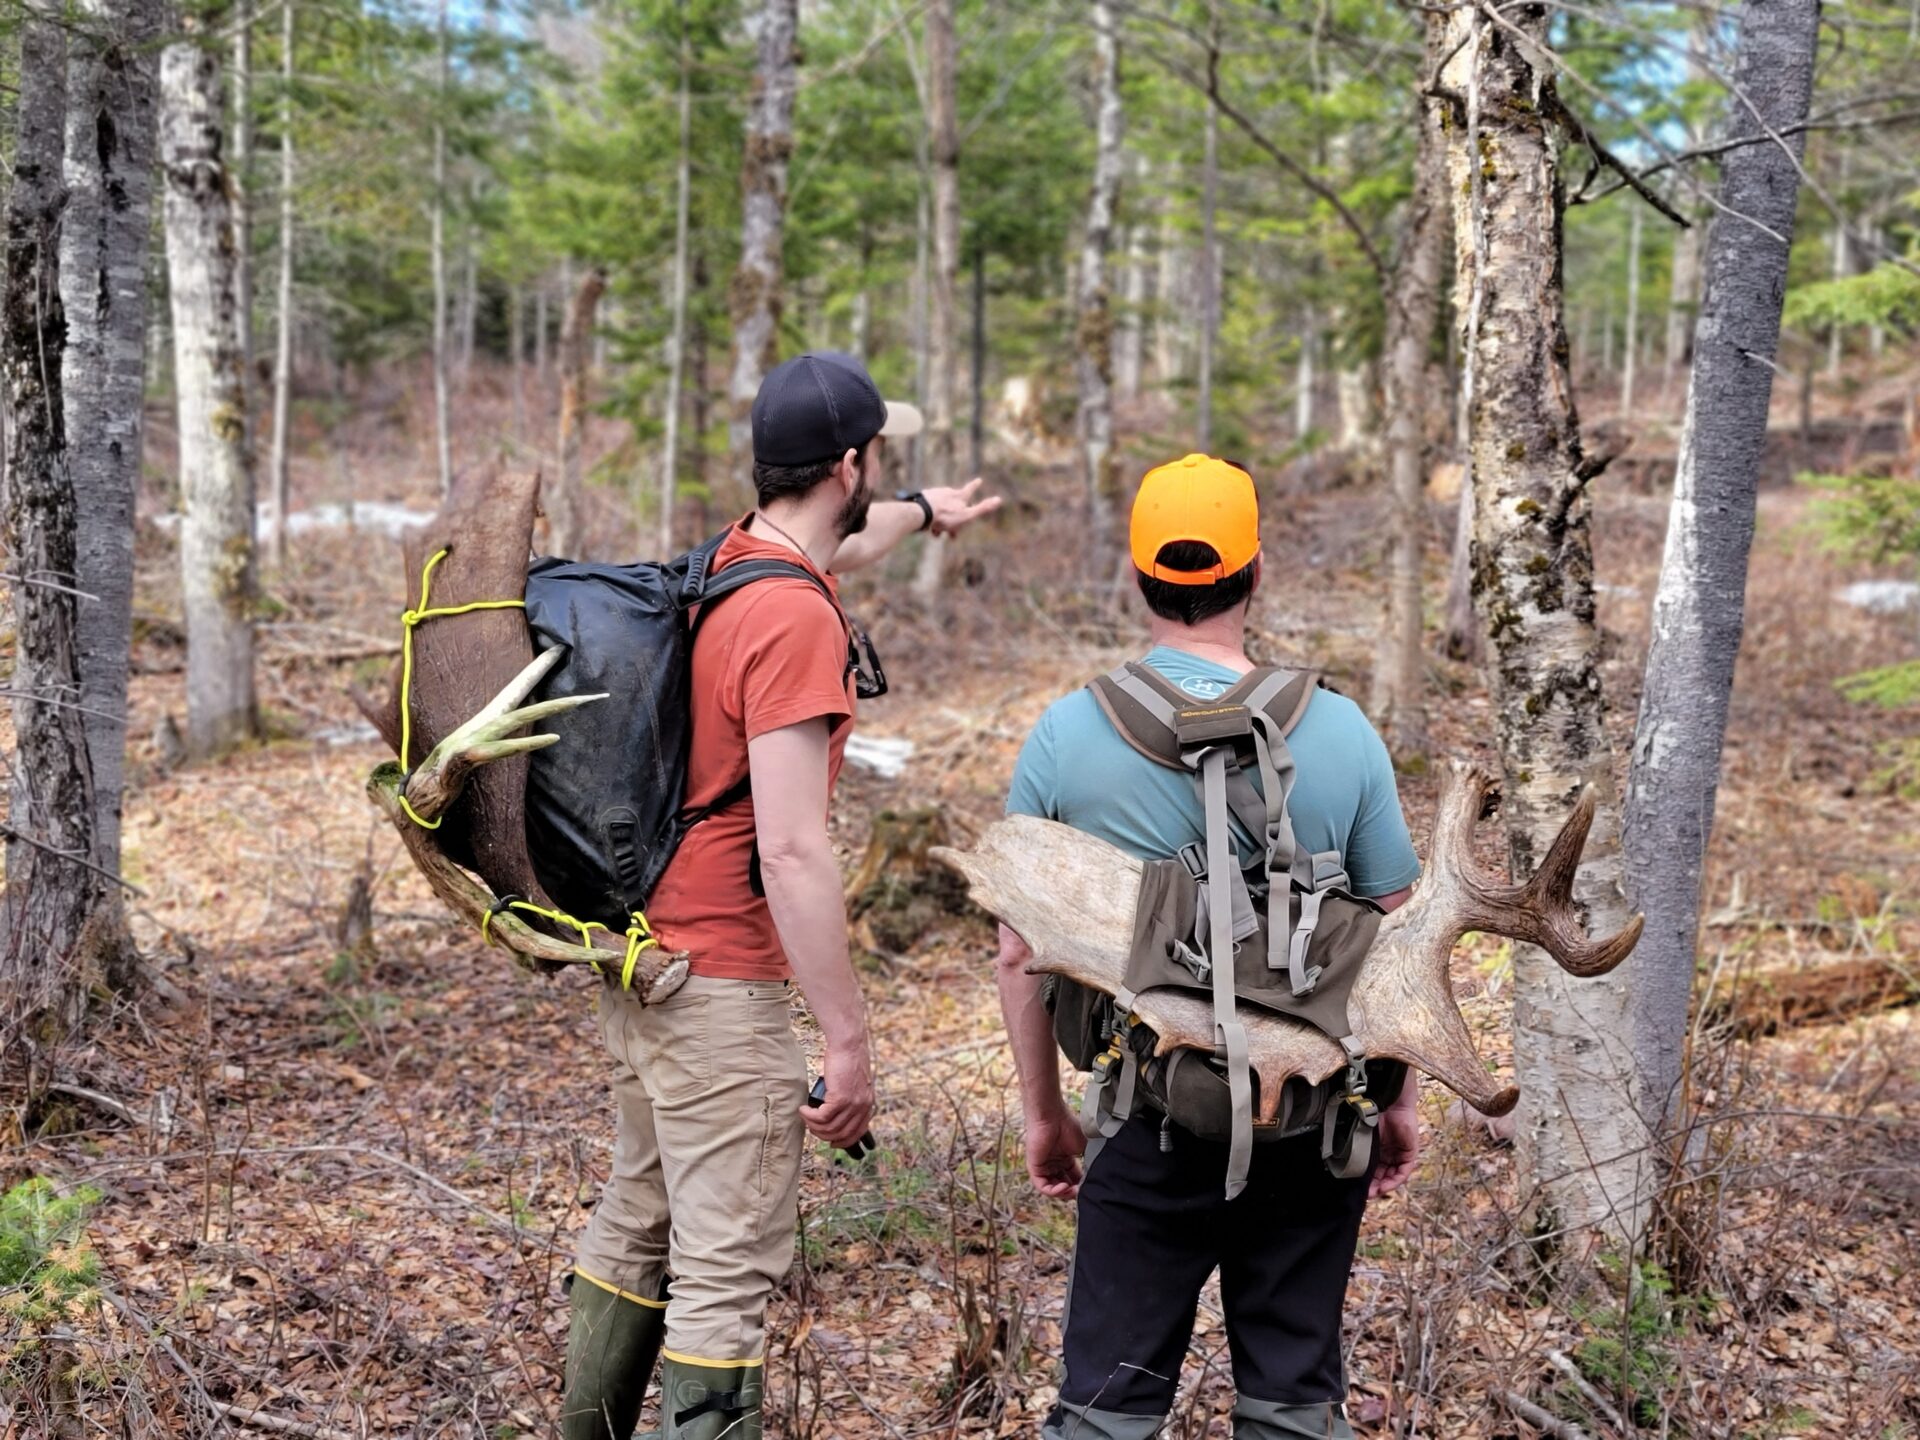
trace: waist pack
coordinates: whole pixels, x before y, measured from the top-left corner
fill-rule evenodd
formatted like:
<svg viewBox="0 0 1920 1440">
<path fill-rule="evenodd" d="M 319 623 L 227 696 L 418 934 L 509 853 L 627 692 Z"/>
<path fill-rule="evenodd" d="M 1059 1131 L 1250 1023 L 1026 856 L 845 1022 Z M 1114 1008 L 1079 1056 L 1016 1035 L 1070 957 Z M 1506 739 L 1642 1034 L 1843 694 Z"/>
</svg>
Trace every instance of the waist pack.
<svg viewBox="0 0 1920 1440">
<path fill-rule="evenodd" d="M 1057 1041 L 1075 1067 L 1093 1072 L 1084 1119 L 1097 1140 L 1124 1122 L 1135 1100 L 1143 1100 L 1184 1130 L 1229 1144 L 1227 1193 L 1243 1187 L 1254 1144 L 1321 1128 L 1325 1159 L 1333 1173 L 1346 1179 L 1366 1172 L 1377 1115 L 1405 1081 L 1403 1065 L 1366 1061 L 1347 1019 L 1347 1001 L 1384 914 L 1372 901 L 1353 895 L 1338 852 L 1308 852 L 1296 842 L 1288 805 L 1296 773 L 1287 741 L 1319 685 L 1312 674 L 1258 667 L 1217 699 L 1198 701 L 1143 664 L 1131 663 L 1093 681 L 1089 688 L 1122 739 L 1154 763 L 1191 773 L 1203 805 L 1206 840 L 1144 866 L 1131 946 L 1120 992 L 1111 997 L 1063 979 L 1052 980 L 1048 997 Z M 1343 1045 L 1349 1062 L 1344 1075 L 1318 1085 L 1290 1079 L 1272 1124 L 1255 1124 L 1257 1079 L 1248 1066 L 1243 1006 L 1309 1023 Z M 1218 1043 L 1213 1056 L 1183 1048 L 1155 1058 L 1156 1035 L 1131 1015 L 1133 997 L 1162 986 L 1201 992 L 1213 1001 Z M 1260 844 L 1260 854 L 1243 870 L 1231 844 L 1233 819 Z"/>
<path fill-rule="evenodd" d="M 532 754 L 526 793 L 526 830 L 535 872 L 547 894 L 574 919 L 620 931 L 635 923 L 686 833 L 701 820 L 747 798 L 751 782 L 745 778 L 711 803 L 698 809 L 685 806 L 685 774 L 691 738 L 691 657 L 696 630 L 725 597 L 763 579 L 804 578 L 832 603 L 847 635 L 848 664 L 861 698 L 874 698 L 886 689 L 870 642 L 851 624 L 820 577 L 798 563 L 772 559 L 743 560 L 713 571 L 715 556 L 729 531 L 668 562 L 618 565 L 541 558 L 529 570 L 525 598 L 536 651 L 563 645 L 567 653 L 544 680 L 538 699 L 601 693 L 608 697 L 571 713 L 555 744 Z"/>
</svg>

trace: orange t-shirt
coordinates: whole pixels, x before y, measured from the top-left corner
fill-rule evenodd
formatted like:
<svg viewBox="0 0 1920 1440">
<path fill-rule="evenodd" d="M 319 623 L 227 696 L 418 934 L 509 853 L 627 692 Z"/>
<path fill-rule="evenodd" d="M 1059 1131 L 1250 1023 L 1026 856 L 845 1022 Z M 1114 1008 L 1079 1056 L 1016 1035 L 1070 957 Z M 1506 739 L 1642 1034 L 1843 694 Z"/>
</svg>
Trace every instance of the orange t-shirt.
<svg viewBox="0 0 1920 1440">
<path fill-rule="evenodd" d="M 822 716 L 830 722 L 829 791 L 838 778 L 855 711 L 854 677 L 848 671 L 848 633 L 834 605 L 810 582 L 799 577 L 762 579 L 724 598 L 699 626 L 691 656 L 691 741 L 684 803 L 693 808 L 712 803 L 748 774 L 748 741 L 768 732 Z M 649 920 L 668 949 L 689 951 L 691 974 L 719 978 L 759 980 L 788 978 L 790 969 L 765 897 L 753 895 L 749 875 L 756 834 L 754 805 L 750 796 L 691 827 L 646 906 Z M 714 573 L 744 559 L 778 559 L 813 567 L 793 550 L 735 526 L 715 554 Z M 834 578 L 821 576 L 837 598 Z"/>
</svg>

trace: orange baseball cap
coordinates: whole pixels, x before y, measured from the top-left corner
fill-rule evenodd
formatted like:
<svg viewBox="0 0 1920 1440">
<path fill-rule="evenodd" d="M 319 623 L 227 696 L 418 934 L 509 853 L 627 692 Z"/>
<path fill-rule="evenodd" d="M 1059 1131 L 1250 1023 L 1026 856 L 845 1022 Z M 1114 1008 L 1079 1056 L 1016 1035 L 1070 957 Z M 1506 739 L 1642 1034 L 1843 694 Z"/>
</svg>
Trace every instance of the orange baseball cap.
<svg viewBox="0 0 1920 1440">
<path fill-rule="evenodd" d="M 1256 558 L 1261 550 L 1257 496 L 1251 477 L 1244 469 L 1223 460 L 1195 453 L 1151 470 L 1143 479 L 1131 510 L 1130 549 L 1134 566 L 1152 578 L 1180 585 L 1210 585 L 1238 572 Z M 1221 563 L 1199 571 L 1177 571 L 1157 562 L 1161 548 L 1177 541 L 1198 541 L 1213 547 Z"/>
</svg>

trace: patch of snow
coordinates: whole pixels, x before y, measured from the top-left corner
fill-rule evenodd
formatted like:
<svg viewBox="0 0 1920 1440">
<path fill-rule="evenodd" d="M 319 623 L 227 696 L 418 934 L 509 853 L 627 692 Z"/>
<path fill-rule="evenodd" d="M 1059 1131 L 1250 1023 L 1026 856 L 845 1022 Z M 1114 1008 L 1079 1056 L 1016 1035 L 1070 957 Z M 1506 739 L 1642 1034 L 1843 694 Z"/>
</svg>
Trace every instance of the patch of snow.
<svg viewBox="0 0 1920 1440">
<path fill-rule="evenodd" d="M 376 501 L 357 501 L 352 504 L 351 518 L 345 505 L 331 503 L 289 513 L 286 530 L 290 536 L 353 529 L 377 534 L 390 539 L 397 539 L 430 521 L 435 512 L 414 510 L 402 505 Z M 174 512 L 155 517 L 155 524 L 166 533 L 175 533 L 183 520 L 181 514 Z M 256 533 L 263 534 L 271 527 L 272 509 L 263 503 L 256 512 Z"/>
<path fill-rule="evenodd" d="M 1839 598 L 1845 605 L 1879 614 L 1897 614 L 1909 610 L 1920 609 L 1920 583 L 1894 580 L 1872 580 L 1852 583 L 1837 593 Z"/>
<path fill-rule="evenodd" d="M 889 780 L 899 778 L 915 749 L 913 741 L 886 737 L 869 737 L 857 733 L 849 737 L 845 754 L 846 760 Z"/>
</svg>

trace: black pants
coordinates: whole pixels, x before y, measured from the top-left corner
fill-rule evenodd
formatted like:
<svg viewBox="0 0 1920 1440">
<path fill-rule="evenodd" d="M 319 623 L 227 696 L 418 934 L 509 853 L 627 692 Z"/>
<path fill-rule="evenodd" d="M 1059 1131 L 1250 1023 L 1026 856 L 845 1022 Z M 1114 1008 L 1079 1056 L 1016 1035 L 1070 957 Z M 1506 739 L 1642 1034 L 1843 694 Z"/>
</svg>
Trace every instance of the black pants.
<svg viewBox="0 0 1920 1440">
<path fill-rule="evenodd" d="M 1175 1128 L 1170 1154 L 1160 1150 L 1160 1117 L 1149 1110 L 1123 1125 L 1090 1165 L 1079 1194 L 1079 1222 L 1064 1339 L 1066 1370 L 1061 1402 L 1122 1415 L 1159 1416 L 1170 1412 L 1202 1285 L 1218 1267 L 1234 1380 L 1239 1395 L 1290 1407 L 1336 1403 L 1344 1398 L 1340 1321 L 1369 1181 L 1333 1179 L 1321 1159 L 1318 1133 L 1255 1146 L 1247 1188 L 1231 1203 L 1223 1195 L 1228 1147 Z"/>
</svg>

